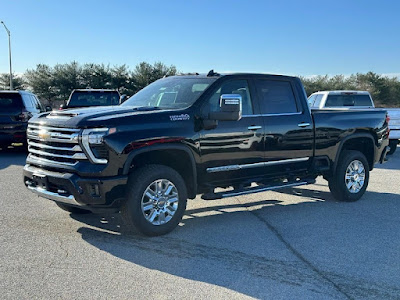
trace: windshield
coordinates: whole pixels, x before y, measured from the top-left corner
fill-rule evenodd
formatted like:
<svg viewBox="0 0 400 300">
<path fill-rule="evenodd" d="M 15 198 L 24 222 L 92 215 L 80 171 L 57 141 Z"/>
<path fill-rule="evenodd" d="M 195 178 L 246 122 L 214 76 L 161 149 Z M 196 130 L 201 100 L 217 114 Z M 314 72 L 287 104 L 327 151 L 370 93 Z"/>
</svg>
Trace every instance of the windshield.
<svg viewBox="0 0 400 300">
<path fill-rule="evenodd" d="M 119 105 L 120 97 L 118 91 L 75 91 L 72 95 L 70 100 L 68 104 L 68 108 L 77 107 L 102 106 Z"/>
<path fill-rule="evenodd" d="M 170 78 L 161 79 L 149 85 L 134 95 L 121 105 L 124 106 L 145 107 L 147 106 L 152 107 L 156 107 L 164 109 L 182 109 L 191 106 L 200 96 L 217 78 L 195 78 L 173 77 L 168 77 Z"/>
<path fill-rule="evenodd" d="M 326 101 L 325 107 L 337 107 L 350 106 L 373 107 L 373 104 L 371 99 L 370 96 L 365 94 L 363 95 L 349 94 L 351 95 L 329 95 Z"/>
</svg>

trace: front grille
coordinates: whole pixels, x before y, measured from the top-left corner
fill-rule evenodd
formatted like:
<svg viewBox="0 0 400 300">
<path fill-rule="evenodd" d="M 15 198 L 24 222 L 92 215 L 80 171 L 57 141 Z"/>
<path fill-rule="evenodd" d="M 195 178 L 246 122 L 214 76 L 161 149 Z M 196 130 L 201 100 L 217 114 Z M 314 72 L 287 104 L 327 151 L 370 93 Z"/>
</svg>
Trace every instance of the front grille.
<svg viewBox="0 0 400 300">
<path fill-rule="evenodd" d="M 88 159 L 86 155 L 79 144 L 79 135 L 80 129 L 66 128 L 51 127 L 39 125 L 29 124 L 27 132 L 29 157 L 41 161 L 73 166 L 80 161 Z"/>
</svg>

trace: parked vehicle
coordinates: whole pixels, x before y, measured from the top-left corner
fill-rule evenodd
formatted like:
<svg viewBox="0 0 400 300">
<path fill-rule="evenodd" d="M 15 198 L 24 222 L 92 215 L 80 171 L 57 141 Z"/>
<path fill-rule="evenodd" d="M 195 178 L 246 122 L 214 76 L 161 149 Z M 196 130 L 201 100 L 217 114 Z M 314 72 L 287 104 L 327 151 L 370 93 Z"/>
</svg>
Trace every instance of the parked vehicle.
<svg viewBox="0 0 400 300">
<path fill-rule="evenodd" d="M 311 109 L 324 109 L 328 108 L 333 109 L 337 108 L 340 109 L 367 109 L 375 107 L 374 103 L 370 94 L 368 91 L 351 91 L 339 90 L 337 91 L 322 91 L 314 93 L 308 98 L 308 102 Z M 390 118 L 389 125 L 390 131 L 389 142 L 390 150 L 387 154 L 392 154 L 396 151 L 400 138 L 400 109 L 396 109 L 387 109 Z"/>
<path fill-rule="evenodd" d="M 337 108 L 341 109 L 345 108 L 358 109 L 373 108 L 375 107 L 371 96 L 369 92 L 365 91 L 355 91 L 340 90 L 336 91 L 323 91 L 317 92 L 312 94 L 308 99 L 309 106 L 313 109 L 322 109 L 329 108 L 333 109 Z"/>
<path fill-rule="evenodd" d="M 5 148 L 14 143 L 21 143 L 26 144 L 26 133 L 28 121 L 31 117 L 46 110 L 35 95 L 27 91 L 9 91 L 0 91 L 0 148 Z"/>
<path fill-rule="evenodd" d="M 389 138 L 389 142 L 390 150 L 387 154 L 392 154 L 396 151 L 397 147 L 397 146 L 400 142 L 400 108 L 391 108 L 387 110 L 390 118 L 389 123 L 390 133 Z"/>
<path fill-rule="evenodd" d="M 314 183 L 317 176 L 324 176 L 334 197 L 340 201 L 356 201 L 365 193 L 369 179 L 369 173 L 377 162 L 383 163 L 388 149 L 388 124 L 386 111 L 373 109 L 356 112 L 349 110 L 318 110 L 310 112 L 302 82 L 296 77 L 254 74 L 242 74 L 220 75 L 211 71 L 207 75 L 175 76 L 161 79 L 149 85 L 118 107 L 102 107 L 56 111 L 38 116 L 30 121 L 28 130 L 29 152 L 23 174 L 24 184 L 34 193 L 54 201 L 63 209 L 77 213 L 90 211 L 97 212 L 106 210 L 120 211 L 126 222 L 146 235 L 160 235 L 171 231 L 178 225 L 185 211 L 187 199 L 202 195 L 203 199 L 216 199 Z M 217 192 L 215 188 L 232 188 Z"/>
<path fill-rule="evenodd" d="M 122 97 L 117 90 L 105 89 L 74 89 L 71 93 L 67 103 L 60 106 L 60 109 L 74 108 L 78 108 L 96 106 L 106 106 L 119 105 L 126 96 Z"/>
</svg>

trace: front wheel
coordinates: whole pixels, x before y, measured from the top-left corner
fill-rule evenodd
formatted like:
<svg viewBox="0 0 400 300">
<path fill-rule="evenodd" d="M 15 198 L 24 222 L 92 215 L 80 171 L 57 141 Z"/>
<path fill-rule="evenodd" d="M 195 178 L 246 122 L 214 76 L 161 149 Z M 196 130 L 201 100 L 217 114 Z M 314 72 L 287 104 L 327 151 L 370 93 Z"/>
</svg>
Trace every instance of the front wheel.
<svg viewBox="0 0 400 300">
<path fill-rule="evenodd" d="M 388 152 L 389 155 L 395 154 L 393 153 L 396 151 L 398 142 L 400 141 L 396 140 L 389 140 L 389 144 L 390 150 Z"/>
<path fill-rule="evenodd" d="M 340 157 L 336 170 L 333 176 L 329 178 L 329 188 L 332 194 L 337 200 L 342 201 L 350 202 L 359 200 L 364 194 L 369 182 L 369 166 L 367 161 L 365 155 L 358 151 L 348 150 L 344 150 Z"/>
<path fill-rule="evenodd" d="M 182 218 L 186 208 L 187 198 L 187 191 L 185 183 L 180 174 L 173 169 L 169 167 L 161 165 L 149 165 L 132 172 L 129 176 L 127 193 L 127 200 L 121 211 L 122 216 L 128 226 L 136 229 L 146 236 L 159 236 L 170 232 L 178 225 Z"/>
</svg>

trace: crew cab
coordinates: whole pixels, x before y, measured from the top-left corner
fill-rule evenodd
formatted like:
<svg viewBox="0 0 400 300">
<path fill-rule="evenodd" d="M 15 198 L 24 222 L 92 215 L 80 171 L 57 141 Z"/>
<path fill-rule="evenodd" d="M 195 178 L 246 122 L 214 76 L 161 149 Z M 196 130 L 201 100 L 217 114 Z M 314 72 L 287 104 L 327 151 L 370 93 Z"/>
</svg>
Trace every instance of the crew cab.
<svg viewBox="0 0 400 300">
<path fill-rule="evenodd" d="M 106 106 L 119 105 L 123 99 L 120 94 L 117 90 L 107 89 L 74 89 L 71 93 L 69 98 L 66 104 L 62 104 L 59 109 L 75 108 L 79 108 L 95 106 Z"/>
<path fill-rule="evenodd" d="M 56 202 L 61 208 L 74 213 L 111 211 L 120 212 L 128 225 L 146 235 L 161 235 L 169 232 L 177 226 L 183 216 L 188 198 L 193 199 L 199 194 L 204 199 L 216 199 L 314 183 L 317 176 L 324 176 L 333 195 L 338 201 L 356 201 L 365 193 L 369 179 L 369 173 L 376 163 L 383 163 L 388 149 L 388 123 L 386 111 L 375 109 L 359 111 L 345 110 L 324 110 L 310 111 L 303 86 L 299 78 L 286 76 L 257 74 L 219 74 L 211 71 L 206 75 L 174 76 L 161 79 L 149 85 L 119 106 L 72 109 L 41 114 L 30 121 L 28 131 L 29 153 L 23 173 L 23 180 L 27 188 L 38 195 Z"/>
<path fill-rule="evenodd" d="M 313 109 L 368 109 L 376 107 L 375 106 L 370 93 L 367 91 L 335 90 L 337 91 L 321 91 L 311 94 L 308 99 L 309 106 Z M 391 132 L 389 138 L 389 145 L 390 149 L 388 154 L 392 154 L 396 151 L 400 138 L 400 109 L 393 108 L 391 109 L 387 109 L 389 118 L 389 128 Z"/>
</svg>

